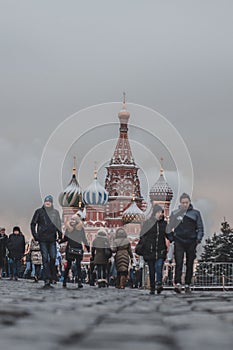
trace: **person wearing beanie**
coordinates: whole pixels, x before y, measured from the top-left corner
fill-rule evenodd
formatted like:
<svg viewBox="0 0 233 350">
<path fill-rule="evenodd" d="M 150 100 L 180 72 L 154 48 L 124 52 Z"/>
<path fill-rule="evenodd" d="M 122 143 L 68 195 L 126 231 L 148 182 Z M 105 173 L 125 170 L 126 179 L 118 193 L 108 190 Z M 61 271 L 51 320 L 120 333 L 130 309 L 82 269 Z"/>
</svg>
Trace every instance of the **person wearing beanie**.
<svg viewBox="0 0 233 350">
<path fill-rule="evenodd" d="M 42 256 L 43 268 L 43 278 L 45 283 L 44 288 L 46 289 L 51 287 L 50 283 L 56 283 L 56 268 L 55 266 L 57 250 L 56 247 L 56 240 L 62 238 L 61 225 L 61 221 L 59 213 L 53 206 L 53 198 L 51 195 L 47 195 L 44 200 L 44 203 L 42 207 L 36 210 L 31 221 L 31 231 L 32 235 L 36 241 L 39 241 Z"/>
<path fill-rule="evenodd" d="M 189 195 L 184 192 L 180 197 L 180 204 L 179 208 L 171 213 L 169 220 L 169 224 L 166 231 L 172 235 L 171 241 L 174 241 L 174 253 L 176 266 L 175 269 L 175 278 L 174 291 L 180 294 L 182 291 L 181 279 L 182 275 L 184 260 L 184 255 L 186 255 L 186 263 L 185 286 L 185 293 L 190 293 L 191 291 L 190 285 L 192 280 L 193 274 L 193 267 L 194 261 L 196 257 L 196 248 L 198 244 L 200 244 L 204 234 L 204 229 L 202 220 L 200 212 L 198 210 L 194 209 L 191 203 L 191 199 Z"/>
<path fill-rule="evenodd" d="M 83 244 L 88 252 L 90 252 L 90 248 L 86 236 L 81 219 L 81 215 L 75 213 L 70 219 L 66 225 L 66 229 L 64 237 L 59 243 L 67 242 L 66 251 L 66 257 L 67 263 L 64 274 L 63 287 L 66 288 L 68 275 L 73 262 L 76 263 L 78 282 L 78 289 L 83 287 L 82 283 L 82 279 L 81 262 L 83 258 Z"/>
<path fill-rule="evenodd" d="M 111 258 L 112 253 L 106 231 L 103 227 L 97 233 L 97 235 L 92 244 L 92 260 L 94 265 L 97 266 L 97 275 L 98 281 L 97 279 L 98 286 L 99 288 L 108 286 L 107 271 L 109 259 Z"/>
<path fill-rule="evenodd" d="M 163 209 L 160 205 L 155 205 L 153 208 L 151 217 L 143 224 L 140 235 L 140 239 L 135 251 L 137 255 L 141 255 L 148 264 L 149 269 L 150 287 L 150 294 L 155 294 L 155 288 L 157 283 L 157 294 L 161 293 L 163 289 L 162 281 L 163 277 L 163 268 L 164 262 L 166 258 L 167 253 L 166 240 L 165 242 L 166 232 L 166 221 L 164 220 Z M 156 285 L 155 282 L 155 273 L 156 275 Z"/>
<path fill-rule="evenodd" d="M 14 272 L 11 271 L 10 279 L 12 280 L 13 278 L 17 281 L 19 277 L 21 266 L 21 259 L 23 258 L 25 251 L 25 238 L 21 231 L 20 227 L 16 226 L 13 228 L 13 232 L 9 237 L 7 243 L 7 248 L 9 252 L 9 264 L 12 265 L 13 271 Z"/>
</svg>

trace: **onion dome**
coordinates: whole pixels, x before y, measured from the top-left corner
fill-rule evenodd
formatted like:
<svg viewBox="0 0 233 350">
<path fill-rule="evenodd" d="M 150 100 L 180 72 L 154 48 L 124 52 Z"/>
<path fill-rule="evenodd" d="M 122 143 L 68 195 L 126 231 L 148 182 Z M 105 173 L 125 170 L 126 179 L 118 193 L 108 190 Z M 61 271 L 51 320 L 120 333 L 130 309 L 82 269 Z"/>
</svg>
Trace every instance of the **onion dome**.
<svg viewBox="0 0 233 350">
<path fill-rule="evenodd" d="M 65 189 L 64 192 L 61 193 L 59 197 L 59 202 L 62 207 L 77 207 L 79 208 L 83 206 L 82 199 L 82 194 L 81 189 L 76 177 L 76 171 L 75 160 L 75 156 L 74 158 L 74 162 L 73 173 L 72 178 L 68 185 Z"/>
<path fill-rule="evenodd" d="M 133 223 L 141 223 L 145 218 L 144 214 L 137 205 L 135 201 L 135 195 L 133 195 L 133 197 L 131 205 L 123 212 L 122 216 L 122 220 L 124 224 Z"/>
<path fill-rule="evenodd" d="M 127 124 L 129 117 L 130 119 L 130 114 L 128 110 L 127 112 L 126 105 L 126 95 L 124 91 L 123 96 L 123 105 L 121 110 L 118 114 L 119 120 L 120 118 L 121 123 L 123 123 Z"/>
<path fill-rule="evenodd" d="M 97 177 L 97 171 L 95 170 L 94 174 L 94 178 L 92 182 L 86 189 L 83 193 L 83 200 L 86 205 L 106 205 L 108 201 L 108 193 L 102 185 L 98 182 Z"/>
<path fill-rule="evenodd" d="M 162 163 L 163 159 L 161 157 L 161 162 L 160 175 L 159 179 L 157 181 L 152 187 L 149 194 L 150 196 L 150 200 L 153 201 L 171 201 L 173 197 L 173 192 L 170 186 L 166 181 L 164 174 L 164 169 L 163 171 Z"/>
</svg>

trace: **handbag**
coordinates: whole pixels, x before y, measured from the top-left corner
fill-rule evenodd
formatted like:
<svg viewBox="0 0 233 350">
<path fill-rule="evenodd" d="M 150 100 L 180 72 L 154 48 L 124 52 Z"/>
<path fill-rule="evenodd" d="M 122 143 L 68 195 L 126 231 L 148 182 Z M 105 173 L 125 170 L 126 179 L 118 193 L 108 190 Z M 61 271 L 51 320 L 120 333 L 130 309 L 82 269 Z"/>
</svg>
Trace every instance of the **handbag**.
<svg viewBox="0 0 233 350">
<path fill-rule="evenodd" d="M 68 254 L 71 256 L 76 258 L 77 257 L 82 257 L 83 255 L 83 249 L 81 248 L 77 248 L 69 246 L 68 249 Z"/>
</svg>

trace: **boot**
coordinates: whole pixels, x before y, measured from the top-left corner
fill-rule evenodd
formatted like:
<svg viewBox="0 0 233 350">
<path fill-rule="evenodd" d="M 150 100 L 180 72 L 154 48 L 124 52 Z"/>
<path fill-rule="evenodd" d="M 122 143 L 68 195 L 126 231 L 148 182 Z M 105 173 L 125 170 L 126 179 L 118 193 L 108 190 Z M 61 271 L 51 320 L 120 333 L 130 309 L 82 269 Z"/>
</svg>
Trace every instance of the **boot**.
<svg viewBox="0 0 233 350">
<path fill-rule="evenodd" d="M 116 283 L 115 288 L 120 289 L 120 276 L 117 276 L 116 281 Z"/>
<path fill-rule="evenodd" d="M 120 276 L 120 289 L 125 289 L 126 276 Z"/>
</svg>

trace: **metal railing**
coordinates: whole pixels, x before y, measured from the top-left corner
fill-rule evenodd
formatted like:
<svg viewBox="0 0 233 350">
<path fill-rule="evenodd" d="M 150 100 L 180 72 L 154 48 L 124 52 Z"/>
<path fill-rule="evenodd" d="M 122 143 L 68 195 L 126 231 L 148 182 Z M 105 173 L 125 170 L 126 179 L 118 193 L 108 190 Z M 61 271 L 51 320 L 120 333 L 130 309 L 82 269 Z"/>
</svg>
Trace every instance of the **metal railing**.
<svg viewBox="0 0 233 350">
<path fill-rule="evenodd" d="M 197 262 L 197 260 L 194 264 L 194 271 L 193 273 L 192 284 L 194 288 L 219 288 L 226 289 L 229 287 L 233 287 L 233 263 L 226 263 L 204 262 Z M 165 287 L 169 287 L 173 286 L 174 277 L 175 271 L 175 263 L 170 263 L 166 262 L 164 265 L 163 278 L 163 283 Z M 142 284 L 146 289 L 149 285 L 149 271 L 148 266 L 146 263 L 143 272 L 143 279 Z M 183 272 L 183 283 L 184 285 L 184 280 L 186 268 L 184 263 Z"/>
</svg>

